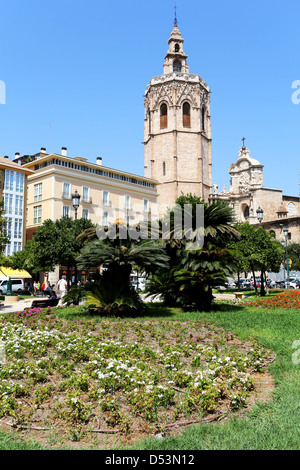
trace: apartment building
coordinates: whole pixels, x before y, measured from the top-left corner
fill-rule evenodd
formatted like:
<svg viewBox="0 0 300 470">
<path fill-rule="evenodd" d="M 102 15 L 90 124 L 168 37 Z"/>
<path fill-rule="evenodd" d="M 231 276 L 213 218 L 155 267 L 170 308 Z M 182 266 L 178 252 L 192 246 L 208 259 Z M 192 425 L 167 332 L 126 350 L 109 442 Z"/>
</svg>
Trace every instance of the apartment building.
<svg viewBox="0 0 300 470">
<path fill-rule="evenodd" d="M 77 157 L 71 157 L 67 155 L 67 149 L 63 147 L 60 154 L 47 154 L 44 148 L 38 153 L 29 157 L 17 155 L 14 162 L 21 164 L 22 168 L 31 171 L 27 184 L 26 219 L 26 239 L 30 240 L 41 224 L 47 219 L 55 220 L 65 216 L 75 218 L 75 211 L 72 200 L 72 196 L 76 190 L 80 197 L 80 204 L 76 214 L 78 218 L 89 218 L 94 224 L 105 225 L 114 222 L 118 219 L 122 219 L 129 223 L 133 223 L 149 219 L 151 213 L 155 218 L 157 211 L 157 181 L 144 177 L 103 166 L 101 157 L 97 158 L 97 163 L 88 162 L 87 158 Z"/>
<path fill-rule="evenodd" d="M 25 240 L 25 228 L 24 219 L 25 203 L 27 183 L 27 177 L 34 172 L 9 160 L 8 157 L 0 157 L 0 200 L 4 200 L 4 215 L 6 219 L 6 226 L 7 234 L 10 240 L 5 249 L 4 255 L 8 256 L 14 253 L 14 252 L 22 250 Z"/>
</svg>

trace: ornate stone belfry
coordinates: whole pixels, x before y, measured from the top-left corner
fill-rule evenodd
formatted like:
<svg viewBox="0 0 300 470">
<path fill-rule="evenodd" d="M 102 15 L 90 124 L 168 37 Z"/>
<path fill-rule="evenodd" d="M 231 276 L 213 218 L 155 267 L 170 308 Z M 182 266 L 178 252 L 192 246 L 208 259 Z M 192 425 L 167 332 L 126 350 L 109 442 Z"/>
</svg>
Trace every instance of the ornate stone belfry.
<svg viewBox="0 0 300 470">
<path fill-rule="evenodd" d="M 158 192 L 159 215 L 165 214 L 166 209 L 173 206 L 178 196 L 182 194 L 193 193 L 207 200 L 212 188 L 211 165 L 211 131 L 210 108 L 210 91 L 208 86 L 199 75 L 190 74 L 186 56 L 183 50 L 184 41 L 177 27 L 177 20 L 176 20 L 168 42 L 169 46 L 163 66 L 163 74 L 152 78 L 147 86 L 144 97 L 145 114 L 144 123 L 144 154 L 145 176 L 159 181 Z"/>
<path fill-rule="evenodd" d="M 227 192 L 224 184 L 222 191 L 218 193 L 218 188 L 216 184 L 213 185 L 214 192 L 210 197 L 211 201 L 221 200 L 226 201 L 235 209 L 237 220 L 244 221 L 248 221 L 255 224 L 257 221 L 257 216 L 256 211 L 258 207 L 263 205 L 266 210 L 265 194 L 267 193 L 263 185 L 263 166 L 255 159 L 250 156 L 250 150 L 244 146 L 245 139 L 243 138 L 243 146 L 239 148 L 238 159 L 235 163 L 231 164 L 229 169 L 230 179 L 230 190 Z M 271 197 L 275 198 L 276 194 L 273 192 Z"/>
<path fill-rule="evenodd" d="M 236 163 L 232 164 L 229 169 L 229 173 L 231 177 L 230 189 L 230 193 L 234 195 L 251 194 L 249 192 L 263 187 L 263 166 L 257 160 L 250 157 L 250 150 L 244 146 L 239 149 L 238 159 Z"/>
</svg>

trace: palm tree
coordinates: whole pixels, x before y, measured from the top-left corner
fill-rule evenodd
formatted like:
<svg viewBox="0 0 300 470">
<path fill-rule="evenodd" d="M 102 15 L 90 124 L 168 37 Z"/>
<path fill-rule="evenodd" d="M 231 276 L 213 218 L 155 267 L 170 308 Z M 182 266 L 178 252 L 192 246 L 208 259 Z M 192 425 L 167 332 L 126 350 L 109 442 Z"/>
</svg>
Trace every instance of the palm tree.
<svg viewBox="0 0 300 470">
<path fill-rule="evenodd" d="M 118 306 L 119 308 L 122 303 L 132 307 L 131 302 L 141 307 L 139 296 L 134 291 L 130 284 L 130 276 L 133 269 L 137 267 L 146 274 L 154 273 L 157 269 L 161 269 L 167 266 L 169 259 L 162 246 L 155 240 L 148 239 L 144 240 L 139 239 L 135 240 L 127 236 L 126 240 L 120 237 L 120 232 L 121 224 L 119 224 L 116 236 L 112 238 L 100 239 L 95 239 L 90 230 L 88 236 L 92 239 L 89 243 L 85 245 L 77 259 L 79 268 L 85 267 L 102 266 L 102 273 L 98 284 L 94 287 L 90 285 L 86 287 L 90 293 L 88 300 L 88 304 L 102 307 L 106 304 Z M 107 295 L 103 294 L 106 286 Z"/>
<path fill-rule="evenodd" d="M 204 225 L 203 229 L 204 239 L 202 248 L 194 250 L 189 250 L 189 241 L 184 236 L 178 240 L 175 236 L 175 227 L 171 225 L 171 229 L 169 233 L 169 239 L 163 241 L 166 251 L 170 256 L 169 270 L 162 270 L 150 279 L 148 286 L 148 295 L 158 294 L 160 292 L 166 305 L 171 306 L 177 305 L 189 310 L 209 307 L 213 298 L 212 291 L 212 286 L 224 284 L 228 275 L 232 273 L 231 268 L 233 258 L 232 253 L 226 246 L 229 239 L 237 239 L 239 232 L 233 227 L 234 219 L 234 211 L 227 203 L 220 201 L 215 202 L 209 205 L 198 197 L 190 194 L 177 199 L 176 204 L 182 207 L 187 204 L 193 220 L 192 230 L 196 230 L 196 204 L 202 204 L 204 209 Z"/>
<path fill-rule="evenodd" d="M 113 239 L 95 240 L 87 244 L 82 250 L 77 260 L 79 268 L 95 266 L 101 266 L 109 271 L 116 284 L 125 286 L 129 286 L 130 276 L 134 265 L 147 274 L 154 272 L 156 269 L 165 267 L 168 262 L 168 257 L 165 253 L 161 245 L 155 240 L 148 239 L 146 240 L 132 240 L 129 236 L 125 239 L 121 239 L 118 235 Z"/>
</svg>

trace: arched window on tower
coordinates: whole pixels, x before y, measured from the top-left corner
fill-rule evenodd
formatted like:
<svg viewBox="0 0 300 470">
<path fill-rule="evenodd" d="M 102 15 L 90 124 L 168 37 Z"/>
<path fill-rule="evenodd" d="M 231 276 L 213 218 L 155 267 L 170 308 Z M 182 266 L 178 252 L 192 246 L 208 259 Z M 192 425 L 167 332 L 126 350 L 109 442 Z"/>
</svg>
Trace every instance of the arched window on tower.
<svg viewBox="0 0 300 470">
<path fill-rule="evenodd" d="M 250 213 L 249 206 L 247 205 L 245 205 L 243 212 L 243 213 L 245 220 L 248 220 L 250 215 Z"/>
<path fill-rule="evenodd" d="M 173 67 L 173 72 L 181 72 L 181 62 L 177 60 L 175 62 L 174 60 Z"/>
<path fill-rule="evenodd" d="M 177 42 L 175 45 L 175 52 L 179 52 L 179 45 Z"/>
<path fill-rule="evenodd" d="M 167 106 L 164 102 L 160 107 L 160 128 L 166 128 L 168 125 L 168 111 Z"/>
<path fill-rule="evenodd" d="M 163 176 L 166 176 L 166 165 L 164 161 L 163 164 Z"/>
<path fill-rule="evenodd" d="M 189 127 L 191 126 L 190 113 L 190 104 L 187 102 L 186 101 L 183 105 L 183 126 L 185 127 Z"/>
<path fill-rule="evenodd" d="M 149 134 L 151 134 L 151 113 L 149 109 L 148 114 L 148 119 L 149 123 L 148 121 L 149 126 L 148 131 L 149 129 Z"/>
<path fill-rule="evenodd" d="M 201 126 L 201 130 L 204 131 L 205 131 L 205 107 L 202 107 L 202 115 L 201 120 L 202 118 Z"/>
</svg>

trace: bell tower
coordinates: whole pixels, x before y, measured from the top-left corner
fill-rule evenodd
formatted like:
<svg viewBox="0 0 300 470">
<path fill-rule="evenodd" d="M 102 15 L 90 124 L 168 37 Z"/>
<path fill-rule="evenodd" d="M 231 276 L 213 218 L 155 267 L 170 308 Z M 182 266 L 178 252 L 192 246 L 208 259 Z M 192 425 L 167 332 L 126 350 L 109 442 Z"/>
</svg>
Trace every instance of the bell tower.
<svg viewBox="0 0 300 470">
<path fill-rule="evenodd" d="M 199 75 L 190 74 L 186 56 L 183 50 L 184 41 L 177 26 L 177 20 L 175 16 L 174 27 L 168 42 L 169 48 L 167 52 L 163 66 L 163 74 L 152 78 L 147 86 L 144 97 L 145 114 L 144 119 L 144 154 L 145 176 L 159 181 L 158 190 L 159 216 L 163 215 L 168 207 L 173 207 L 177 198 L 182 194 L 193 193 L 207 200 L 212 189 L 211 154 L 210 92 L 208 86 Z"/>
</svg>

